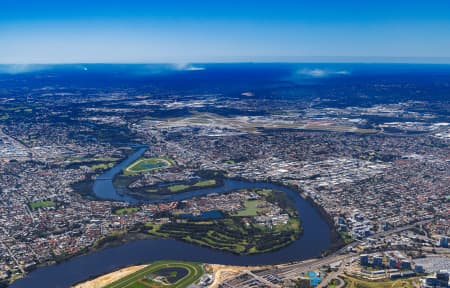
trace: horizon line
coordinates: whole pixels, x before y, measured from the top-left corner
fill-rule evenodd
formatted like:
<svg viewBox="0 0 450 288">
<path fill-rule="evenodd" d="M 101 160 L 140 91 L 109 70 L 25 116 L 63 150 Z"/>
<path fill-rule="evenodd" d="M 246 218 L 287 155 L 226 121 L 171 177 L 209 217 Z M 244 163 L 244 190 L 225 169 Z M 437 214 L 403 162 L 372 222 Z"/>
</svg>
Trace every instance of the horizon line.
<svg viewBox="0 0 450 288">
<path fill-rule="evenodd" d="M 98 61 L 56 61 L 22 62 L 6 62 L 0 63 L 0 65 L 81 65 L 110 64 L 108 65 L 121 64 L 135 65 L 142 64 L 166 64 L 170 65 L 179 64 L 223 64 L 256 63 L 271 63 L 275 64 L 280 63 L 290 63 L 294 64 L 309 63 L 313 64 L 317 63 L 350 64 L 434 64 L 438 65 L 443 64 L 450 64 L 450 57 L 436 57 L 432 56 L 428 57 L 417 57 L 379 56 L 294 56 L 289 56 L 273 57 L 270 56 L 266 57 L 216 57 L 219 59 L 203 60 L 189 60 L 185 59 L 161 60 L 123 61 L 100 60 Z"/>
</svg>

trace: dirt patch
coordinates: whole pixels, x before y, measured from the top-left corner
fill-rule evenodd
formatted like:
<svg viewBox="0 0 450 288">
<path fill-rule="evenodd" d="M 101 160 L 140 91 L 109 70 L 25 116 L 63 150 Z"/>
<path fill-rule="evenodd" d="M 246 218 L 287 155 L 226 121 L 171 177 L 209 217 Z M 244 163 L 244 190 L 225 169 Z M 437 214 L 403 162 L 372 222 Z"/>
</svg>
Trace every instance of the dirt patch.
<svg viewBox="0 0 450 288">
<path fill-rule="evenodd" d="M 132 266 L 121 269 L 104 275 L 99 277 L 92 280 L 87 281 L 83 283 L 72 286 L 75 288 L 100 288 L 112 283 L 135 272 L 144 268 L 149 265 L 139 265 L 137 266 Z"/>
</svg>

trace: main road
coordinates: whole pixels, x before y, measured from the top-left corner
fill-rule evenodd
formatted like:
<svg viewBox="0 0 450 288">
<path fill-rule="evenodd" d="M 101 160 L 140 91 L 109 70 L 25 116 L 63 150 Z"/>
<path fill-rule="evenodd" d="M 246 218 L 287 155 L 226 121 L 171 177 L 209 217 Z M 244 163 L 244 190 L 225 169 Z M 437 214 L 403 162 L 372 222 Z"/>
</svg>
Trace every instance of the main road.
<svg viewBox="0 0 450 288">
<path fill-rule="evenodd" d="M 252 282 L 252 279 L 256 280 L 270 287 L 279 287 L 279 285 L 271 282 L 268 280 L 275 278 L 283 280 L 292 279 L 296 278 L 303 273 L 317 269 L 325 265 L 329 265 L 341 261 L 339 271 L 330 273 L 321 283 L 319 287 L 326 287 L 333 279 L 337 279 L 339 275 L 343 273 L 346 263 L 350 262 L 353 258 L 357 256 L 357 253 L 349 252 L 350 248 L 359 243 L 355 241 L 346 245 L 337 251 L 323 258 L 319 258 L 298 262 L 276 265 L 271 269 L 259 271 L 253 271 L 245 270 L 243 271 L 235 277 L 225 282 L 226 285 L 228 281 L 234 285 L 238 283 L 244 286 Z M 422 225 L 430 222 L 434 219 L 428 219 L 413 223 L 390 230 L 372 235 L 371 238 L 380 238 L 407 230 L 408 230 L 418 225 Z M 243 281 L 239 282 L 239 277 L 245 275 L 248 277 L 242 277 Z M 343 282 L 342 280 L 340 286 L 341 286 Z"/>
</svg>

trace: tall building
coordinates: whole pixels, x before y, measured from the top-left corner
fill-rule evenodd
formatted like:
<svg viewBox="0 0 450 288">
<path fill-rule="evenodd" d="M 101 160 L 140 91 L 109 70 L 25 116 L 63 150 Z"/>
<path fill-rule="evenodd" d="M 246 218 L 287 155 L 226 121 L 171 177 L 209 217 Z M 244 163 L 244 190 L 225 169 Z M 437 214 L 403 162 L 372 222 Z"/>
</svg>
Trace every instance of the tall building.
<svg viewBox="0 0 450 288">
<path fill-rule="evenodd" d="M 402 260 L 401 263 L 401 269 L 411 269 L 411 262 L 407 260 Z"/>
<path fill-rule="evenodd" d="M 381 256 L 375 256 L 373 257 L 373 261 L 372 263 L 374 267 L 382 267 L 383 265 L 383 257 Z"/>
<path fill-rule="evenodd" d="M 449 279 L 449 271 L 445 270 L 442 270 L 436 273 L 436 278 L 439 284 L 442 285 L 447 285 L 448 287 Z"/>
<path fill-rule="evenodd" d="M 448 248 L 449 247 L 448 243 L 449 241 L 449 237 L 447 236 L 442 236 L 439 241 L 439 246 L 444 248 Z"/>
<path fill-rule="evenodd" d="M 389 260 L 389 267 L 392 269 L 398 268 L 398 264 L 396 259 L 392 257 L 390 257 Z"/>
<path fill-rule="evenodd" d="M 449 282 L 449 271 L 447 270 L 442 270 L 438 272 L 433 276 L 429 276 L 424 279 L 421 279 L 422 283 L 421 287 L 426 288 L 446 288 L 450 287 Z"/>
<path fill-rule="evenodd" d="M 415 265 L 414 270 L 416 273 L 424 273 L 425 271 L 423 266 L 421 265 Z"/>
<path fill-rule="evenodd" d="M 360 265 L 363 266 L 368 266 L 369 262 L 369 260 L 368 262 L 369 258 L 367 254 L 361 254 L 360 257 Z"/>
</svg>

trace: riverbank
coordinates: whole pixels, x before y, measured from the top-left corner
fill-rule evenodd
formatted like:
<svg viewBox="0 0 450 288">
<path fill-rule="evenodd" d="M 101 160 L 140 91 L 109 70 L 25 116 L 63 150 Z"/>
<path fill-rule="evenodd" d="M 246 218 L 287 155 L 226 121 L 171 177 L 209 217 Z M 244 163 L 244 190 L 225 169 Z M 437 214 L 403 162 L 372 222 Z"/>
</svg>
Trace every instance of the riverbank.
<svg viewBox="0 0 450 288">
<path fill-rule="evenodd" d="M 285 183 L 270 181 L 268 182 L 277 185 L 285 186 L 294 191 L 297 192 L 300 197 L 305 200 L 315 208 L 319 213 L 321 217 L 327 224 L 330 230 L 330 235 L 331 245 L 328 249 L 323 252 L 321 256 L 325 256 L 330 254 L 338 250 L 346 245 L 346 244 L 340 233 L 337 231 L 337 227 L 333 219 L 324 208 L 320 205 L 312 198 L 303 194 L 303 191 L 299 187 L 292 185 L 286 185 Z"/>
<path fill-rule="evenodd" d="M 266 182 L 239 181 L 225 178 L 223 186 L 219 187 L 202 189 L 178 194 L 160 199 L 145 201 L 149 203 L 180 201 L 213 193 L 224 193 L 239 189 L 252 189 L 259 188 L 276 190 L 285 193 L 292 199 L 302 221 L 303 235 L 289 245 L 275 251 L 248 255 L 240 255 L 169 239 L 157 239 L 144 237 L 143 240 L 130 241 L 137 238 L 131 232 L 117 238 L 107 238 L 100 241 L 102 245 L 97 246 L 92 249 L 80 251 L 79 256 L 69 255 L 66 260 L 53 265 L 37 269 L 15 282 L 10 288 L 22 288 L 36 287 L 34 283 L 39 283 L 43 286 L 48 287 L 60 286 L 66 287 L 95 275 L 105 274 L 112 270 L 131 265 L 167 259 L 174 259 L 195 262 L 212 263 L 228 265 L 251 265 L 255 266 L 299 261 L 320 256 L 323 252 L 331 247 L 332 230 L 330 226 L 331 221 L 322 215 L 323 211 L 301 196 L 298 190 L 281 185 Z M 122 194 L 114 187 L 112 180 L 122 169 L 140 157 L 146 150 L 141 147 L 126 159 L 96 178 L 93 187 L 94 199 L 124 201 L 133 205 L 145 202 L 136 199 L 129 195 Z M 73 271 L 77 271 L 76 275 Z"/>
<path fill-rule="evenodd" d="M 202 179 L 197 181 L 183 182 L 165 183 L 162 185 L 156 185 L 139 188 L 129 188 L 129 185 L 139 178 L 135 176 L 116 175 L 113 181 L 113 185 L 119 189 L 123 193 L 136 198 L 137 199 L 144 202 L 147 201 L 151 201 L 163 197 L 168 197 L 198 190 L 203 189 L 219 188 L 219 187 L 223 186 L 223 179 Z"/>
<path fill-rule="evenodd" d="M 320 214 L 322 218 L 326 221 L 329 226 L 330 230 L 330 234 L 331 246 L 323 252 L 321 256 L 323 257 L 333 253 L 337 251 L 341 248 L 348 244 L 349 243 L 346 243 L 342 236 L 337 230 L 337 228 L 332 218 L 326 211 L 323 207 L 319 205 L 310 197 L 304 197 L 301 195 L 304 199 L 310 203 Z"/>
<path fill-rule="evenodd" d="M 266 180 L 266 183 L 285 187 L 297 193 L 299 197 L 300 197 L 306 201 L 312 206 L 313 206 L 320 215 L 322 219 L 326 222 L 330 230 L 330 234 L 331 246 L 322 253 L 321 256 L 325 256 L 337 251 L 348 243 L 345 242 L 341 234 L 337 231 L 337 227 L 333 219 L 321 205 L 314 201 L 314 199 L 308 196 L 304 195 L 302 190 L 298 186 L 286 184 L 278 181 Z M 261 181 L 255 181 L 240 177 L 233 178 L 226 178 L 228 179 L 240 181 L 247 181 L 251 183 L 258 183 Z"/>
<path fill-rule="evenodd" d="M 204 268 L 206 273 L 213 275 L 213 281 L 209 287 L 214 288 L 219 287 L 219 284 L 226 280 L 235 276 L 243 271 L 248 270 L 252 271 L 266 269 L 273 267 L 271 266 L 234 266 L 230 265 L 210 264 L 204 264 Z M 74 285 L 72 288 L 101 288 L 111 284 L 134 273 L 152 264 L 150 262 L 149 264 L 128 266 L 95 278 Z"/>
<path fill-rule="evenodd" d="M 144 268 L 149 265 L 136 265 L 138 266 L 133 266 L 122 268 L 120 269 L 94 279 L 72 286 L 74 288 L 102 288 L 118 280 L 123 278 Z"/>
<path fill-rule="evenodd" d="M 163 239 L 161 236 L 149 234 L 141 231 L 140 227 L 136 227 L 136 229 L 129 231 L 118 232 L 100 239 L 92 246 L 84 248 L 73 254 L 63 255 L 46 262 L 41 263 L 28 269 L 23 277 L 25 277 L 36 270 L 62 264 L 78 257 L 88 256 L 105 250 L 109 248 L 118 247 L 140 240 L 152 240 Z M 191 242 L 198 246 L 204 247 L 210 251 L 221 250 L 202 243 Z M 262 251 L 259 253 L 265 253 L 279 250 L 292 243 L 288 243 L 279 247 L 274 247 L 267 251 Z M 225 252 L 234 255 L 244 255 L 239 253 L 230 251 Z M 7 288 L 9 283 L 4 283 Z M 98 275 L 94 275 L 96 278 Z M 18 280 L 22 278 L 17 278 Z"/>
<path fill-rule="evenodd" d="M 211 193 L 230 193 L 235 190 L 228 190 L 226 181 L 233 181 L 245 183 L 248 183 L 248 186 L 258 186 L 273 185 L 283 187 L 285 188 L 280 190 L 291 190 L 295 193 L 295 197 L 298 197 L 309 203 L 319 214 L 322 219 L 327 223 L 330 233 L 331 246 L 324 250 L 321 255 L 324 256 L 337 250 L 345 244 L 341 236 L 337 231 L 333 220 L 323 208 L 319 205 L 310 197 L 306 197 L 298 187 L 274 181 L 254 181 L 242 178 L 227 178 L 220 174 L 220 178 L 216 171 L 214 175 L 216 182 L 213 187 L 207 187 L 204 189 L 188 189 L 188 191 L 183 190 L 179 193 L 173 193 L 170 195 L 163 195 L 166 196 L 172 196 L 163 198 L 163 201 L 178 201 L 194 197 L 199 197 Z M 289 245 L 291 242 L 275 246 L 271 249 L 267 249 L 260 251 L 254 251 L 243 253 L 234 249 L 222 249 L 198 239 L 190 239 L 187 242 L 214 249 L 222 250 L 233 253 L 237 255 L 253 254 L 258 253 L 265 253 L 281 249 Z M 161 234 L 155 233 L 159 231 L 152 231 L 151 234 L 157 237 L 167 238 L 185 241 L 187 240 L 178 237 L 172 237 L 166 233 Z M 139 200 L 146 201 L 151 203 L 156 199 L 150 199 L 147 197 L 139 197 Z M 301 227 L 299 232 L 295 240 L 302 236 L 303 232 L 303 227 Z M 212 192 L 198 193 L 197 192 L 210 189 Z M 125 194 L 125 195 L 135 197 L 135 193 Z M 288 198 L 292 199 L 293 195 L 289 195 Z M 118 189 L 124 191 L 119 186 Z M 207 176 L 211 176 L 210 172 Z M 217 189 L 211 189 L 212 188 L 219 188 Z M 116 177 L 120 177 L 118 174 Z"/>
<path fill-rule="evenodd" d="M 167 225 L 163 232 L 156 225 L 147 226 L 149 234 L 164 238 L 168 238 L 183 241 L 212 249 L 224 251 L 232 253 L 236 255 L 251 255 L 272 252 L 283 248 L 291 244 L 301 236 L 302 230 L 299 226 L 299 221 L 295 218 L 288 224 L 289 228 L 276 229 L 272 232 L 268 233 L 251 225 L 247 226 L 238 224 L 234 219 L 228 218 L 228 219 L 208 221 L 204 221 L 200 224 L 186 223 L 182 225 L 177 224 Z M 238 238 L 232 234 L 242 232 Z"/>
<path fill-rule="evenodd" d="M 266 183 L 270 185 L 275 185 L 288 188 L 284 192 L 288 189 L 293 191 L 299 197 L 305 200 L 316 209 L 320 216 L 327 224 L 330 231 L 330 241 L 332 246 L 327 248 L 323 255 L 330 253 L 337 250 L 341 247 L 345 245 L 345 243 L 341 236 L 337 231 L 334 221 L 327 212 L 310 197 L 305 197 L 299 187 L 283 183 L 269 179 L 264 182 L 253 181 L 246 179 L 236 179 L 226 178 L 222 171 L 201 170 L 197 172 L 198 176 L 203 179 L 212 179 L 215 181 L 214 185 L 203 187 L 196 187 L 194 185 L 179 187 L 172 187 L 174 191 L 167 190 L 172 193 L 161 195 L 157 194 L 155 199 L 145 197 L 140 193 L 126 193 L 126 187 L 119 187 L 115 185 L 118 178 L 122 178 L 120 175 L 124 168 L 128 167 L 143 155 L 148 146 L 139 146 L 138 150 L 131 154 L 124 160 L 98 177 L 104 181 L 106 175 L 111 181 L 105 185 L 101 185 L 102 190 L 109 190 L 106 194 L 98 189 L 99 185 L 93 185 L 93 197 L 105 196 L 110 199 L 125 201 L 144 202 L 174 201 L 184 200 L 192 197 L 204 195 L 206 193 L 195 193 L 207 190 L 212 191 L 209 193 L 223 193 L 226 189 L 225 181 L 238 181 L 257 184 Z M 183 197 L 184 194 L 188 197 Z M 153 193 L 146 193 L 147 195 Z"/>
<path fill-rule="evenodd" d="M 36 270 L 44 268 L 63 264 L 77 258 L 92 255 L 110 248 L 119 247 L 137 241 L 164 239 L 161 235 L 147 233 L 141 228 L 145 225 L 139 225 L 128 231 L 117 232 L 97 240 L 94 245 L 81 249 L 76 253 L 72 254 L 62 255 L 46 262 L 41 263 L 28 269 L 23 277 L 25 277 Z M 198 246 L 203 247 L 211 251 L 223 251 L 237 256 L 240 255 L 245 255 L 238 252 L 221 249 L 199 242 L 190 242 Z M 286 246 L 292 244 L 290 242 L 283 245 L 277 246 L 265 251 L 260 251 L 246 254 L 248 255 L 260 253 L 266 253 L 276 251 L 282 249 Z M 9 283 L 4 283 L 7 288 Z M 21 279 L 22 278 L 17 278 L 17 280 Z M 96 278 L 98 275 L 94 275 Z M 177 239 L 182 241 L 181 239 Z"/>
<path fill-rule="evenodd" d="M 101 238 L 95 242 L 95 244 L 91 246 L 82 248 L 77 253 L 61 255 L 45 262 L 40 263 L 25 270 L 26 272 L 25 274 L 8 283 L 0 282 L 5 287 L 12 284 L 16 281 L 21 279 L 31 273 L 37 270 L 48 267 L 61 264 L 76 258 L 79 257 L 91 255 L 104 250 L 108 248 L 117 247 L 129 243 L 133 241 L 144 240 L 149 240 L 156 239 L 156 237 L 152 235 L 135 231 L 124 231 L 122 232 L 114 233 L 105 237 Z"/>
</svg>

